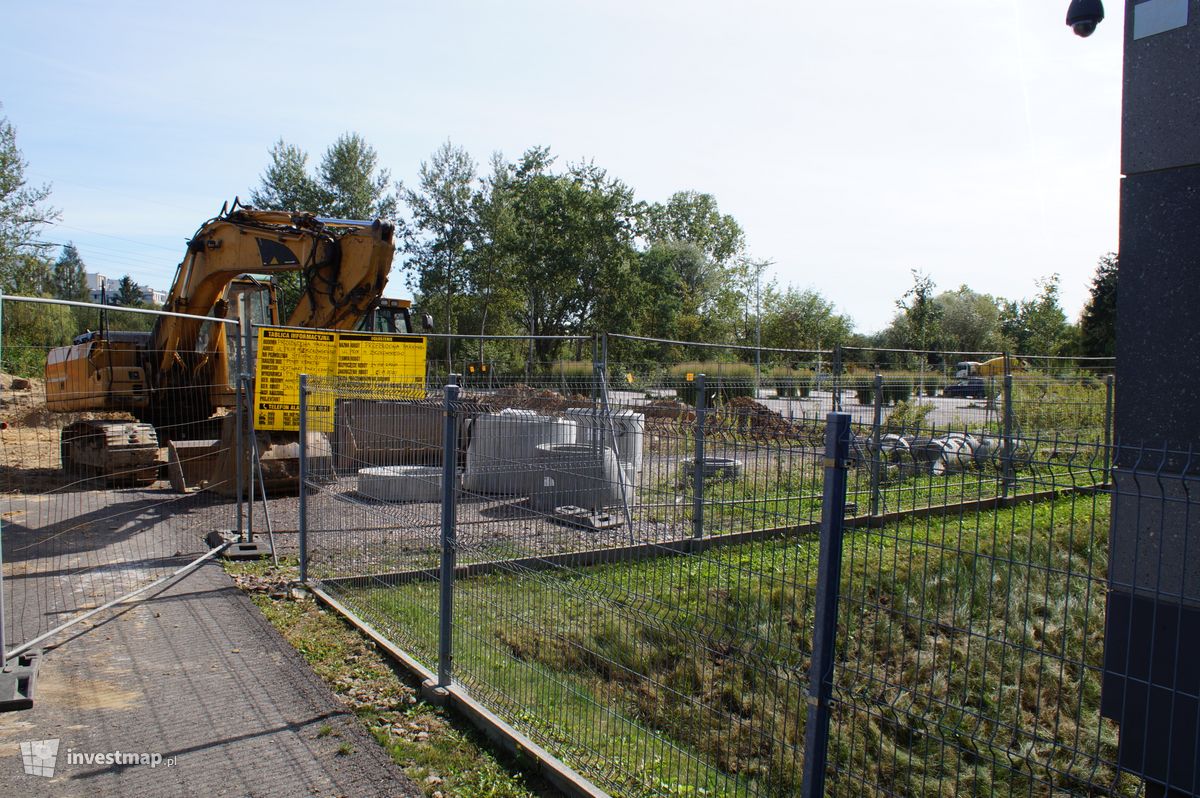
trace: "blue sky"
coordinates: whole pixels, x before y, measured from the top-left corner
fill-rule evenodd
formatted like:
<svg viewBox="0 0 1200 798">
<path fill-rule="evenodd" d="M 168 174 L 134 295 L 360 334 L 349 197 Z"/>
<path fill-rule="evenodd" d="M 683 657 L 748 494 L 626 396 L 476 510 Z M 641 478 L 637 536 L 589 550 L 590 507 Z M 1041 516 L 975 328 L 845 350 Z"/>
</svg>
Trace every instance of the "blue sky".
<svg viewBox="0 0 1200 798">
<path fill-rule="evenodd" d="M 592 160 L 632 186 L 641 200 L 663 200 L 676 190 L 709 191 L 745 228 L 751 255 L 775 261 L 768 274 L 781 284 L 820 290 L 868 332 L 885 326 L 915 267 L 928 272 L 942 290 L 962 285 L 1013 298 L 1033 295 L 1037 278 L 1058 271 L 1069 315 L 1081 309 L 1097 258 L 1117 245 L 1122 4 L 1108 2 L 1108 19 L 1091 39 L 1079 40 L 1063 23 L 1067 0 L 866 0 L 837 3 L 517 0 L 425 3 L 135 3 L 24 3 L 9 8 L 0 38 L 0 97 L 36 182 L 49 182 L 63 222 L 45 232 L 47 241 L 75 240 L 91 270 L 167 288 L 187 237 L 225 201 L 256 186 L 272 143 L 281 137 L 317 157 L 341 132 L 356 130 L 375 146 L 394 177 L 413 182 L 420 162 L 447 138 L 470 151 L 483 170 L 495 150 L 511 158 L 533 145 L 548 145 L 565 161 Z M 408 294 L 398 273 L 387 293 Z"/>
</svg>

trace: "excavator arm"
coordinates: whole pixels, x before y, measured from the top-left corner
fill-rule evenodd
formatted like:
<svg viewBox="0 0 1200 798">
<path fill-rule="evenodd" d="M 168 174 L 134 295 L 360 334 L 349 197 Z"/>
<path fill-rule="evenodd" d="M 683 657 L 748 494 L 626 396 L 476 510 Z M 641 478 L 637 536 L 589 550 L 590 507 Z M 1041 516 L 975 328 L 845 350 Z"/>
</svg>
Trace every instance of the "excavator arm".
<svg viewBox="0 0 1200 798">
<path fill-rule="evenodd" d="M 191 239 L 168 297 L 166 309 L 177 313 L 224 316 L 229 310 L 222 306 L 221 297 L 227 285 L 240 274 L 274 275 L 301 271 L 306 289 L 294 311 L 285 322 L 290 326 L 331 329 L 351 329 L 383 293 L 394 254 L 394 227 L 389 223 L 321 218 L 311 214 L 236 208 L 204 224 Z M 163 316 L 154 328 L 148 348 L 156 362 L 156 374 L 165 376 L 181 364 L 181 355 L 194 352 L 202 321 Z"/>
</svg>

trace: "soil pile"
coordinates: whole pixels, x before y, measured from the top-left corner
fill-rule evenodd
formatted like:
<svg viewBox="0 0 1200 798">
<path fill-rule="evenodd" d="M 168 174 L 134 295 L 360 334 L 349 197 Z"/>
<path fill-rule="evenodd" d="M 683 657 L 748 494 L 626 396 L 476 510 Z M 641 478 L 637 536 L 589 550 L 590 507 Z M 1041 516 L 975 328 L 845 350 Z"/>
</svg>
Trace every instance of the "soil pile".
<svg viewBox="0 0 1200 798">
<path fill-rule="evenodd" d="M 488 396 L 479 398 L 480 404 L 496 409 L 508 408 L 541 411 L 561 411 L 575 407 L 592 407 L 592 402 L 589 397 L 578 394 L 566 396 L 552 390 L 535 388 L 522 384 L 515 384 L 500 389 Z"/>
<path fill-rule="evenodd" d="M 813 431 L 808 425 L 791 421 L 779 413 L 748 397 L 735 397 L 716 412 L 715 423 L 719 426 L 736 430 L 738 433 L 767 438 L 811 438 Z"/>
</svg>

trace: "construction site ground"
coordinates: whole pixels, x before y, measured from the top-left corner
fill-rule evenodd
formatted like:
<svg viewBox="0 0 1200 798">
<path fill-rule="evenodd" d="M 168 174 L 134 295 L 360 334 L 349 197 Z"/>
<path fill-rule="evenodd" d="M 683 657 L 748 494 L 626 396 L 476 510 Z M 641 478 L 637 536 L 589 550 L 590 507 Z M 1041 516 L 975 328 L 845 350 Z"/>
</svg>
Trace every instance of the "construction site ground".
<svg viewBox="0 0 1200 798">
<path fill-rule="evenodd" d="M 120 606 L 71 631 L 43 656 L 32 710 L 0 714 L 0 792 L 11 795 L 104 796 L 411 796 L 421 795 L 347 707 L 342 705 L 216 562 L 209 562 L 137 603 Z M 53 777 L 25 774 L 19 743 L 56 739 L 59 745 Z M 162 755 L 158 765 L 85 764 L 85 756 L 118 752 Z"/>
</svg>

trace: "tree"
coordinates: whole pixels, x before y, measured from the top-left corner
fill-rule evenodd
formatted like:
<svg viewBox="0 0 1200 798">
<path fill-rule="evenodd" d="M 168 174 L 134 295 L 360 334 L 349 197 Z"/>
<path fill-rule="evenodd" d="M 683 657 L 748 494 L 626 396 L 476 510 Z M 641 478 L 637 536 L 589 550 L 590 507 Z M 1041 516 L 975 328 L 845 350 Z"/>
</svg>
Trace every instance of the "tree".
<svg viewBox="0 0 1200 798">
<path fill-rule="evenodd" d="M 633 240 L 637 213 L 630 188 L 593 164 L 572 165 L 563 173 L 553 172 L 554 159 L 547 148 L 532 148 L 513 164 L 495 158 L 492 175 L 486 180 L 487 201 L 480 215 L 482 223 L 480 257 L 521 296 L 520 315 L 524 329 L 535 335 L 562 335 L 598 332 L 604 329 L 631 329 L 630 323 L 638 314 L 632 304 L 636 299 Z M 557 349 L 555 342 L 539 338 L 533 346 L 539 359 L 547 359 Z"/>
<path fill-rule="evenodd" d="M 271 162 L 260 178 L 260 185 L 249 193 L 253 205 L 265 209 L 314 212 L 326 216 L 355 219 L 394 219 L 397 211 L 397 198 L 394 192 L 389 171 L 378 167 L 378 155 L 375 149 L 357 133 L 345 133 L 326 149 L 315 175 L 308 172 L 308 155 L 303 149 L 279 139 L 269 152 Z"/>
<path fill-rule="evenodd" d="M 6 117 L 0 117 L 0 290 L 12 294 L 41 296 L 51 291 L 52 264 L 42 255 L 50 246 L 37 241 L 41 227 L 58 219 L 58 212 L 48 205 L 49 187 L 28 185 L 25 176 L 27 165 L 16 143 L 16 129 Z M 44 368 L 46 347 L 70 343 L 74 331 L 72 314 L 67 307 L 15 302 L 5 304 L 0 334 L 4 341 L 0 370 L 23 376 L 39 375 Z"/>
<path fill-rule="evenodd" d="M 62 248 L 60 256 L 53 267 L 50 279 L 52 295 L 60 299 L 75 301 L 87 301 L 90 296 L 86 275 L 86 267 L 76 247 L 70 242 Z"/>
<path fill-rule="evenodd" d="M 379 167 L 377 151 L 358 133 L 346 133 L 341 136 L 326 150 L 318 171 L 320 195 L 319 202 L 322 213 L 340 218 L 359 219 L 395 219 L 398 207 L 397 196 L 393 189 L 389 170 Z"/>
<path fill-rule="evenodd" d="M 37 236 L 42 226 L 59 219 L 58 211 L 46 204 L 50 191 L 49 185 L 33 186 L 28 184 L 25 177 L 27 165 L 16 143 L 16 130 L 6 117 L 0 117 L 0 288 L 9 293 L 29 292 L 34 287 L 38 293 L 45 289 L 44 275 L 32 279 L 30 275 L 31 257 L 38 258 L 38 265 L 45 265 L 38 255 L 49 245 L 37 243 Z"/>
<path fill-rule="evenodd" d="M 699 336 L 706 333 L 701 315 L 706 296 L 704 289 L 707 281 L 699 276 L 710 268 L 711 263 L 699 246 L 688 242 L 666 240 L 656 242 L 639 255 L 637 267 L 641 291 L 645 298 L 636 328 L 644 335 L 673 340 L 697 340 Z"/>
<path fill-rule="evenodd" d="M 411 223 L 406 232 L 403 248 L 409 256 L 407 267 L 413 271 L 410 282 L 422 298 L 423 308 L 443 317 L 447 334 L 454 330 L 454 295 L 468 289 L 481 276 L 473 272 L 470 256 L 477 227 L 476 214 L 477 210 L 476 165 L 467 152 L 447 141 L 433 155 L 431 159 L 420 164 L 418 189 L 399 189 L 411 215 Z M 451 339 L 446 340 L 447 363 L 452 361 Z M 487 303 L 484 299 L 484 318 L 480 321 L 481 329 L 486 325 Z"/>
<path fill-rule="evenodd" d="M 978 293 L 963 285 L 956 290 L 943 292 L 933 298 L 939 320 L 940 344 L 945 350 L 953 352 L 975 352 L 1000 351 L 1004 348 L 1000 332 L 1000 302 L 990 295 Z"/>
<path fill-rule="evenodd" d="M 939 340 L 941 309 L 934 300 L 934 292 L 935 284 L 930 276 L 917 269 L 912 269 L 913 284 L 895 303 L 900 313 L 894 318 L 888 338 L 895 347 L 926 351 Z"/>
<path fill-rule="evenodd" d="M 43 257 L 39 251 L 30 248 L 18 251 L 9 264 L 4 279 L 4 289 L 6 293 L 29 296 L 45 296 L 52 293 L 52 263 Z"/>
<path fill-rule="evenodd" d="M 814 290 L 799 290 L 790 286 L 782 293 L 770 285 L 763 296 L 762 341 L 764 347 L 775 348 L 806 349 L 825 348 L 846 343 L 853 331 L 853 322 L 849 317 L 838 313 L 834 304 Z"/>
<path fill-rule="evenodd" d="M 394 219 L 397 212 L 397 199 L 392 187 L 389 170 L 378 168 L 378 153 L 358 133 L 345 133 L 326 150 L 315 176 L 308 173 L 308 155 L 303 150 L 280 139 L 270 150 L 270 163 L 260 178 L 260 185 L 250 192 L 251 204 L 264 209 L 313 212 L 325 216 L 355 219 Z M 302 275 L 298 272 L 278 275 L 276 279 L 281 295 L 281 316 L 285 318 L 293 311 L 305 289 Z"/>
<path fill-rule="evenodd" d="M 81 329 L 71 307 L 60 305 L 49 305 L 24 302 L 5 302 L 2 320 L 4 343 L 0 368 L 4 372 L 21 376 L 43 376 L 46 363 L 47 349 L 68 344 Z"/>
<path fill-rule="evenodd" d="M 260 179 L 260 187 L 251 190 L 250 196 L 252 204 L 260 208 L 291 211 L 314 211 L 321 205 L 321 188 L 315 179 L 308 174 L 307 164 L 308 156 L 303 150 L 279 139 L 269 152 L 271 162 Z"/>
<path fill-rule="evenodd" d="M 1001 315 L 1001 330 L 1010 344 L 1009 348 L 1017 353 L 1031 355 L 1058 355 L 1069 342 L 1070 326 L 1059 303 L 1059 274 L 1053 274 L 1037 281 L 1038 293 L 1033 299 L 1006 302 Z"/>
<path fill-rule="evenodd" d="M 142 291 L 142 287 L 127 274 L 119 280 L 117 291 L 111 300 L 112 304 L 119 306 L 130 307 L 139 307 L 143 305 Z"/>
<path fill-rule="evenodd" d="M 1093 280 L 1089 299 L 1082 312 L 1079 323 L 1079 336 L 1081 355 L 1096 357 L 1116 356 L 1116 301 L 1117 297 L 1118 257 L 1115 253 L 1108 253 L 1100 258 Z"/>
<path fill-rule="evenodd" d="M 744 245 L 744 232 L 733 216 L 721 213 L 714 197 L 710 194 L 691 191 L 680 191 L 672 195 L 665 204 L 653 203 L 644 209 L 642 224 L 642 236 L 651 242 L 661 241 L 684 242 L 698 246 L 709 260 L 718 265 L 725 265 L 742 252 Z"/>
</svg>

